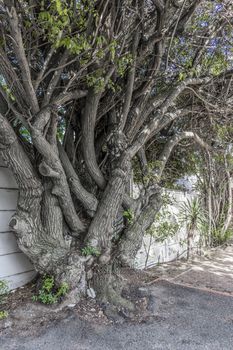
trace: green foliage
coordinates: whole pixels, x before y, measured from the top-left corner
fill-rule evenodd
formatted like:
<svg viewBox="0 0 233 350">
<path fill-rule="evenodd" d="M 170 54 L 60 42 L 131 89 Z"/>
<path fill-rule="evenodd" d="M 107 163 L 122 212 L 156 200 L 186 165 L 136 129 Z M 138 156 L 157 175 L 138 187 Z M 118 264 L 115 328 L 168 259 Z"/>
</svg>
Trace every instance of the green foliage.
<svg viewBox="0 0 233 350">
<path fill-rule="evenodd" d="M 66 127 L 66 123 L 65 118 L 61 118 L 59 121 L 57 128 L 57 137 L 62 144 L 65 135 Z"/>
<path fill-rule="evenodd" d="M 0 311 L 0 320 L 2 320 L 8 317 L 8 312 L 6 311 Z"/>
<path fill-rule="evenodd" d="M 179 81 L 183 81 L 187 78 L 187 74 L 186 73 L 181 71 L 180 73 L 179 71 L 178 81 L 181 82 Z"/>
<path fill-rule="evenodd" d="M 158 179 L 157 171 L 161 166 L 161 161 L 157 160 L 152 160 L 154 161 L 149 161 L 148 163 L 146 175 L 143 176 L 143 182 L 146 183 L 151 182 L 149 181 L 158 182 L 159 178 Z"/>
<path fill-rule="evenodd" d="M 201 155 L 197 151 L 192 148 L 193 151 L 187 152 L 187 148 L 182 145 L 177 145 L 174 151 L 169 158 L 165 170 L 162 175 L 161 182 L 163 187 L 176 190 L 184 190 L 184 186 L 180 184 L 177 184 L 177 180 L 197 173 L 197 171 L 202 163 L 201 159 Z"/>
<path fill-rule="evenodd" d="M 83 256 L 88 256 L 90 255 L 98 257 L 100 255 L 100 251 L 95 247 L 89 246 L 87 246 L 83 248 L 82 249 L 81 251 Z"/>
<path fill-rule="evenodd" d="M 220 220 L 214 221 L 216 220 L 212 219 L 211 228 L 210 230 L 210 224 L 207 219 L 208 219 L 206 216 L 206 220 L 203 220 L 202 224 L 199 229 L 201 234 L 201 238 L 200 239 L 204 241 L 203 243 L 209 242 L 210 245 L 215 247 L 223 245 L 225 243 L 230 240 L 233 236 L 233 232 L 232 228 L 225 230 L 224 227 L 225 216 L 223 216 Z"/>
<path fill-rule="evenodd" d="M 117 43 L 116 40 L 114 40 L 110 43 L 109 47 L 109 51 L 111 56 L 111 61 L 113 62 L 115 58 L 116 54 Z"/>
<path fill-rule="evenodd" d="M 84 0 L 76 2 L 74 7 L 73 3 L 60 0 L 52 0 L 46 8 L 42 2 L 41 11 L 38 17 L 38 23 L 47 39 L 52 43 L 55 48 L 63 47 L 69 50 L 73 54 L 80 54 L 91 48 L 91 39 L 87 36 L 86 32 L 88 21 L 88 17 L 91 13 L 95 19 L 98 15 L 94 7 L 94 0 Z M 74 27 L 74 23 L 78 29 L 75 33 L 72 33 L 72 24 Z"/>
<path fill-rule="evenodd" d="M 152 160 L 148 161 L 147 168 L 144 175 L 143 176 L 142 171 L 140 165 L 140 164 L 137 158 L 134 158 L 133 160 L 134 182 L 138 184 L 144 183 L 143 184 L 151 182 L 158 182 L 158 180 L 157 169 L 158 171 L 161 165 L 161 161 L 157 160 Z"/>
<path fill-rule="evenodd" d="M 15 98 L 13 94 L 12 93 L 11 89 L 6 82 L 2 75 L 0 75 L 0 85 L 3 90 L 10 100 L 15 101 Z"/>
<path fill-rule="evenodd" d="M 42 1 L 41 11 L 38 17 L 38 24 L 45 37 L 57 49 L 62 47 L 67 49 L 71 54 L 80 55 L 80 64 L 86 64 L 94 56 L 100 60 L 103 59 L 106 54 L 109 54 L 110 60 L 116 64 L 118 68 L 118 74 L 123 77 L 127 67 L 132 63 L 132 58 L 130 52 L 118 57 L 117 50 L 118 44 L 115 39 L 110 42 L 100 32 L 97 36 L 95 32 L 91 33 L 88 29 L 88 25 L 90 25 L 90 18 L 93 18 L 97 27 L 98 25 L 99 15 L 95 7 L 95 0 L 86 0 L 76 1 L 76 3 L 59 0 L 52 0 L 46 7 Z M 101 77 L 92 76 L 87 77 L 88 86 L 93 86 L 97 91 L 101 91 L 103 87 L 103 82 Z"/>
<path fill-rule="evenodd" d="M 140 164 L 137 157 L 134 157 L 132 161 L 133 175 L 133 181 L 137 184 L 141 184 L 142 182 L 142 174 L 140 166 Z"/>
<path fill-rule="evenodd" d="M 128 53 L 119 58 L 117 62 L 117 71 L 120 77 L 122 77 L 124 76 L 127 69 L 132 63 L 133 62 L 132 55 L 129 53 Z"/>
<path fill-rule="evenodd" d="M 28 142 L 30 143 L 32 142 L 30 132 L 23 126 L 21 127 L 20 127 L 19 131 L 21 136 Z"/>
<path fill-rule="evenodd" d="M 231 68 L 232 57 L 230 53 L 231 46 L 226 43 L 231 41 L 232 30 L 230 27 L 230 23 L 225 25 L 223 32 L 220 36 L 217 31 L 214 36 L 209 35 L 208 45 L 204 45 L 197 60 L 196 52 L 198 51 L 195 48 L 201 45 L 200 38 L 207 28 L 215 28 L 215 22 L 214 18 L 221 17 L 225 5 L 220 5 L 221 1 L 219 3 L 214 1 L 204 1 L 202 4 L 194 14 L 185 31 L 173 38 L 170 52 L 171 60 L 171 74 L 176 74 L 177 81 L 182 81 L 189 77 L 197 77 L 207 75 L 217 76 L 226 70 Z"/>
<path fill-rule="evenodd" d="M 57 291 L 56 296 L 58 298 L 65 296 L 68 292 L 69 291 L 69 287 L 67 283 L 63 282 L 59 287 Z"/>
<path fill-rule="evenodd" d="M 104 77 L 104 73 L 102 69 L 97 69 L 95 72 L 88 75 L 87 74 L 86 80 L 87 78 L 87 84 L 89 87 L 93 87 L 96 93 L 101 92 L 104 88 L 104 84 L 105 82 Z"/>
<path fill-rule="evenodd" d="M 175 201 L 173 197 L 168 193 L 165 192 L 161 194 L 161 199 L 163 204 L 163 208 L 162 211 L 163 215 L 170 215 L 170 211 L 168 209 L 168 205 L 172 205 L 174 202 Z"/>
<path fill-rule="evenodd" d="M 127 220 L 127 222 L 130 226 L 133 222 L 134 220 L 134 214 L 132 210 L 130 209 L 127 210 L 123 212 L 123 218 L 124 216 Z"/>
<path fill-rule="evenodd" d="M 130 65 L 132 61 L 132 58 L 130 54 L 124 55 L 120 57 L 117 57 L 116 48 L 116 42 L 113 41 L 108 47 L 110 53 L 111 59 L 111 61 L 115 61 L 115 62 L 117 66 L 117 72 L 121 78 L 122 77 L 124 76 L 127 69 Z M 86 79 L 88 87 L 93 87 L 96 93 L 103 91 L 105 87 L 105 81 L 104 77 L 106 72 L 101 68 L 97 69 L 93 72 L 87 75 Z M 98 51 L 97 52 L 97 56 L 98 58 L 102 58 L 104 56 L 104 52 L 102 48 L 102 43 L 105 41 L 101 39 L 103 37 L 98 37 L 97 42 L 100 46 Z M 107 87 L 111 89 L 114 93 L 115 92 L 117 88 L 114 84 L 112 80 L 110 79 L 107 84 Z"/>
<path fill-rule="evenodd" d="M 42 285 L 38 293 L 39 294 L 32 297 L 33 301 L 38 301 L 44 304 L 53 304 L 57 303 L 60 299 L 68 293 L 69 289 L 69 288 L 68 284 L 64 282 L 58 287 L 56 287 L 54 277 L 52 276 L 44 276 L 42 283 Z"/>
<path fill-rule="evenodd" d="M 0 280 L 0 305 L 4 302 L 8 294 L 9 290 L 8 286 L 6 281 L 2 280 Z M 8 317 L 8 312 L 4 310 L 0 310 L 0 320 L 1 320 Z"/>
<path fill-rule="evenodd" d="M 188 199 L 187 202 L 181 204 L 180 207 L 179 217 L 179 221 L 181 225 L 183 224 L 187 225 L 188 230 L 194 230 L 202 227 L 203 224 L 206 220 L 204 213 L 204 210 L 199 199 L 197 198 L 191 199 L 193 200 Z"/>
<path fill-rule="evenodd" d="M 230 123 L 230 125 L 225 124 L 227 125 L 217 124 L 217 122 L 214 126 L 214 131 L 216 132 L 216 136 L 219 142 L 229 142 L 230 139 L 231 141 L 233 134 L 233 127 Z"/>
<path fill-rule="evenodd" d="M 225 54 L 219 50 L 218 50 L 212 58 L 209 63 L 209 68 L 210 72 L 213 76 L 217 76 L 218 75 L 222 72 L 227 69 L 228 65 L 227 59 Z"/>
<path fill-rule="evenodd" d="M 154 226 L 147 231 L 147 233 L 153 236 L 156 240 L 160 242 L 164 242 L 167 238 L 175 236 L 175 235 L 179 229 L 179 224 L 177 223 L 173 223 L 168 221 L 165 221 L 161 222 L 157 225 Z"/>
<path fill-rule="evenodd" d="M 172 213 L 169 207 L 174 201 L 168 193 L 164 193 L 161 197 L 163 205 L 159 212 L 155 215 L 155 223 L 147 230 L 147 234 L 153 236 L 156 240 L 160 242 L 164 242 L 167 238 L 172 237 L 176 234 L 179 229 L 179 225 L 178 223 L 171 220 L 172 214 Z"/>
<path fill-rule="evenodd" d="M 2 280 L 0 280 L 0 303 L 1 305 L 4 301 L 9 291 L 9 289 L 6 281 Z"/>
<path fill-rule="evenodd" d="M 211 235 L 212 243 L 213 246 L 218 246 L 222 245 L 227 242 L 227 241 L 233 237 L 233 232 L 232 230 L 228 230 L 224 232 L 222 232 L 222 229 L 218 228 L 214 228 L 216 229 L 212 229 Z"/>
<path fill-rule="evenodd" d="M 85 51 L 91 48 L 90 44 L 87 39 L 85 35 L 86 34 L 81 35 L 72 37 L 67 36 L 61 39 L 56 43 L 56 47 L 62 47 L 62 46 L 66 48 L 70 51 L 70 53 L 79 55 L 80 54 Z"/>
</svg>

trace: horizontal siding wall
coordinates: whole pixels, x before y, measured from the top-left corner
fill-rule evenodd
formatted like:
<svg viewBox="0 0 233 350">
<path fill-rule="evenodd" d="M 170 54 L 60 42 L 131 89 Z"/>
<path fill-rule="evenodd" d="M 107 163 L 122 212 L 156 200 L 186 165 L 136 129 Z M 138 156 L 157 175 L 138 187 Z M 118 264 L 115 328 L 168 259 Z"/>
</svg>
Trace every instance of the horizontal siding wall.
<svg viewBox="0 0 233 350">
<path fill-rule="evenodd" d="M 0 257 L 1 257 L 7 254 L 18 253 L 19 251 L 19 249 L 17 243 L 15 239 L 14 233 L 10 232 L 3 232 L 5 233 L 1 233 L 1 238 L 0 243 L 1 241 L 0 250 Z"/>
<path fill-rule="evenodd" d="M 16 182 L 9 169 L 0 165 L 1 167 L 0 185 L 0 188 L 17 189 L 17 185 Z"/>
<path fill-rule="evenodd" d="M 15 211 L 18 194 L 16 182 L 10 171 L 4 164 L 0 157 L 0 280 L 4 280 L 8 282 L 10 289 L 13 289 L 21 286 L 27 283 L 36 275 L 32 265 L 26 256 L 19 250 L 14 233 L 10 231 L 9 224 L 10 219 Z"/>
</svg>

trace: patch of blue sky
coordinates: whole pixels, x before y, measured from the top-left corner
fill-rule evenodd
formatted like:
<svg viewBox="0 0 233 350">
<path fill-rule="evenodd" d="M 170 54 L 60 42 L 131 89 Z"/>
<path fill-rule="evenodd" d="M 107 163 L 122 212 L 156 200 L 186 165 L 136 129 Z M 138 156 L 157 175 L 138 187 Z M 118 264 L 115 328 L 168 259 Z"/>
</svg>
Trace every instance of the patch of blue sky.
<svg viewBox="0 0 233 350">
<path fill-rule="evenodd" d="M 209 26 L 209 22 L 205 21 L 202 21 L 199 23 L 200 27 L 208 27 Z"/>
</svg>

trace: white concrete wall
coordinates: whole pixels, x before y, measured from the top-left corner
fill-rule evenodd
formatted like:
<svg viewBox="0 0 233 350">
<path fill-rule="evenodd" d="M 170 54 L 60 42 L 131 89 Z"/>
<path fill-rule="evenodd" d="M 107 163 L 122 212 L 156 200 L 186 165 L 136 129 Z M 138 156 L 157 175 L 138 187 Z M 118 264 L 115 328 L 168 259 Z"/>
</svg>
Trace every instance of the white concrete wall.
<svg viewBox="0 0 233 350">
<path fill-rule="evenodd" d="M 18 196 L 17 185 L 10 171 L 6 167 L 0 158 L 0 280 L 4 280 L 8 281 L 10 289 L 14 289 L 23 285 L 30 281 L 35 276 L 35 272 L 29 260 L 19 249 L 14 235 L 9 228 L 9 221 L 15 210 Z"/>
<path fill-rule="evenodd" d="M 186 227 L 184 226 L 172 237 L 168 237 L 165 241 L 161 242 L 154 238 L 149 235 L 145 235 L 142 246 L 137 255 L 135 262 L 135 267 L 140 269 L 145 267 L 154 266 L 161 263 L 172 261 L 179 258 L 186 257 L 187 253 L 187 234 Z M 171 214 L 168 219 L 172 222 L 178 222 L 179 208 L 180 205 L 188 200 L 192 200 L 196 195 L 195 193 L 190 194 L 179 191 L 166 191 L 169 195 L 173 202 L 171 205 L 168 205 L 167 209 Z M 194 247 L 198 245 L 199 235 L 196 233 L 193 240 L 193 245 Z"/>
</svg>

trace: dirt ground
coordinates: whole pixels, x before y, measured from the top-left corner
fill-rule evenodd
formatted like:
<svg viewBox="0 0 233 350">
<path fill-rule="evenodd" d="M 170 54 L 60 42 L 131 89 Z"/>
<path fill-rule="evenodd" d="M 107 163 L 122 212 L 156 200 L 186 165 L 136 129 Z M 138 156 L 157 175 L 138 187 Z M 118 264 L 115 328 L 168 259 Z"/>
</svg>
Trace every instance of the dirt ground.
<svg viewBox="0 0 233 350">
<path fill-rule="evenodd" d="M 36 292 L 36 280 L 29 284 L 14 291 L 11 291 L 9 295 L 1 306 L 1 310 L 8 311 L 8 316 L 5 320 L 0 320 L 0 334 L 5 334 L 12 330 L 14 331 L 14 334 L 24 334 L 25 336 L 41 332 L 48 327 L 52 322 L 56 322 L 66 318 L 73 314 L 80 318 L 81 320 L 97 324 L 102 324 L 122 323 L 126 320 L 136 323 L 142 322 L 148 317 L 147 308 L 147 299 L 138 292 L 138 288 L 157 279 L 156 274 L 145 271 L 138 271 L 131 269 L 124 269 L 122 276 L 126 286 L 124 293 L 124 297 L 133 301 L 135 305 L 135 311 L 130 313 L 123 309 L 112 310 L 108 305 L 99 304 L 95 299 L 85 298 L 75 305 L 73 304 L 61 309 L 59 305 L 43 305 L 38 302 L 33 302 L 32 299 Z"/>
<path fill-rule="evenodd" d="M 113 314 L 111 309 L 106 305 L 101 305 L 94 299 L 87 298 L 82 300 L 76 305 L 71 305 L 61 310 L 57 305 L 49 306 L 45 306 L 38 303 L 32 302 L 32 297 L 36 292 L 36 283 L 31 283 L 24 287 L 10 293 L 5 304 L 1 305 L 2 309 L 8 311 L 9 315 L 7 319 L 0 321 L 0 334 L 7 334 L 12 331 L 15 334 L 23 334 L 27 335 L 38 334 L 38 331 L 42 332 L 53 323 L 59 322 L 73 315 L 84 321 L 96 324 L 107 325 L 115 323 L 121 324 L 126 321 L 136 324 L 146 322 L 152 317 L 148 308 L 149 299 L 147 291 L 162 280 L 177 285 L 191 287 L 204 291 L 205 290 L 230 296 L 233 295 L 233 246 L 226 246 L 225 248 L 209 250 L 204 257 L 195 257 L 190 262 L 182 261 L 178 261 L 160 265 L 146 270 L 141 271 L 129 269 L 125 269 L 123 273 L 123 279 L 128 282 L 128 288 L 125 289 L 124 296 L 132 300 L 136 304 L 135 312 L 130 313 L 122 309 Z"/>
<path fill-rule="evenodd" d="M 225 293 L 228 295 L 233 295 L 233 245 L 227 245 L 224 247 L 207 250 L 204 256 L 197 256 L 188 262 L 184 261 L 178 261 L 165 264 L 149 269 L 150 273 L 156 273 L 157 278 L 169 281 L 170 282 L 186 286 L 194 287 L 203 290 L 210 290 L 221 293 Z"/>
</svg>

